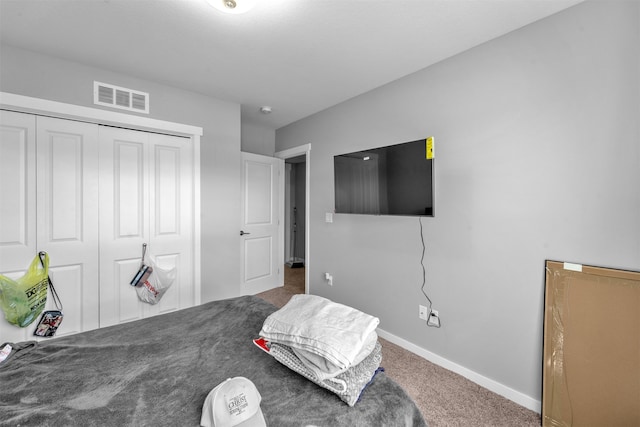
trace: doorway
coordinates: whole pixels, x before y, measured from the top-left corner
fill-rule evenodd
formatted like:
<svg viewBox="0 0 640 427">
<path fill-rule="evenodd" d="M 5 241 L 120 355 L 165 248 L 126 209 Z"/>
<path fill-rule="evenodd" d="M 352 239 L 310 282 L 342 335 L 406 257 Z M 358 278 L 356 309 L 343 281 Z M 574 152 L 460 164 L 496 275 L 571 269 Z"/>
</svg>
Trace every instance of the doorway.
<svg viewBox="0 0 640 427">
<path fill-rule="evenodd" d="M 285 177 L 284 181 L 285 195 L 283 199 L 285 223 L 284 230 L 284 281 L 285 287 L 297 288 L 305 293 L 309 293 L 309 266 L 310 262 L 309 251 L 309 209 L 309 167 L 310 143 L 302 146 L 275 153 L 275 157 L 285 160 Z"/>
<path fill-rule="evenodd" d="M 305 198 L 306 156 L 298 156 L 285 160 L 285 256 L 286 263 L 291 269 L 304 268 L 304 233 L 306 221 L 305 220 Z"/>
</svg>

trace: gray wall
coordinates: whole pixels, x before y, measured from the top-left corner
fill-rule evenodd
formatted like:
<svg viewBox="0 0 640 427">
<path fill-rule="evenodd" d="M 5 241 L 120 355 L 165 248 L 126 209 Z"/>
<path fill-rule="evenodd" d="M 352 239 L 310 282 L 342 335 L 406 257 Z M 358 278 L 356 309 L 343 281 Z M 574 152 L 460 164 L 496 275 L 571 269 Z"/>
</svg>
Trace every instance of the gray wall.
<svg viewBox="0 0 640 427">
<path fill-rule="evenodd" d="M 639 2 L 586 2 L 276 131 L 276 151 L 288 149 L 304 141 L 311 144 L 310 233 L 310 291 L 380 316 L 382 329 L 537 400 L 541 400 L 544 281 L 545 259 L 640 270 L 640 133 Z M 418 305 L 427 303 L 420 290 L 422 283 L 420 225 L 417 218 L 335 215 L 333 223 L 325 223 L 325 212 L 333 212 L 333 155 L 422 138 L 431 135 L 436 137 L 436 218 L 423 218 L 426 253 L 426 289 L 442 319 L 442 329 L 428 328 L 418 317 Z M 322 278 L 327 271 L 335 277 L 332 288 Z"/>
<path fill-rule="evenodd" d="M 267 127 L 242 121 L 241 130 L 241 151 L 250 153 L 268 156 L 273 156 L 275 152 L 275 130 Z"/>
<path fill-rule="evenodd" d="M 202 300 L 206 301 L 239 295 L 240 278 L 240 255 L 238 238 L 240 201 L 240 120 L 240 105 L 215 99 L 195 93 L 119 74 L 8 46 L 3 44 L 0 49 L 0 90 L 7 92 L 84 106 L 93 107 L 93 84 L 94 80 L 143 91 L 149 93 L 150 113 L 146 117 L 202 127 L 204 134 L 201 139 L 202 281 Z"/>
</svg>

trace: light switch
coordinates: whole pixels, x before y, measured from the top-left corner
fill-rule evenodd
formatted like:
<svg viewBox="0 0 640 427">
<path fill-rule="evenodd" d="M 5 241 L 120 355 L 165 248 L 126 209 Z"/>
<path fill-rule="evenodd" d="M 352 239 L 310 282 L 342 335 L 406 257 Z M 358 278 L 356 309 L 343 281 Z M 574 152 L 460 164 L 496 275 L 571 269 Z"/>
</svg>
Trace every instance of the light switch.
<svg viewBox="0 0 640 427">
<path fill-rule="evenodd" d="M 332 223 L 333 221 L 333 213 L 327 212 L 325 216 L 325 219 L 326 223 Z"/>
</svg>

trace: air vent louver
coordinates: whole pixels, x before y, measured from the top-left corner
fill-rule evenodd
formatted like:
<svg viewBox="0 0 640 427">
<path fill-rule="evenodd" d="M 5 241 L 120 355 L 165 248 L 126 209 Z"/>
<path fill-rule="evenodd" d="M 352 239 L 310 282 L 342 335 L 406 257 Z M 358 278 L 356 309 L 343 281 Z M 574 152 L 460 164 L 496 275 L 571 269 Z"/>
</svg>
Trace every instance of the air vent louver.
<svg viewBox="0 0 640 427">
<path fill-rule="evenodd" d="M 148 110 L 147 106 L 147 102 L 148 96 L 135 93 L 132 93 L 131 103 L 132 107 L 136 110 Z"/>
<path fill-rule="evenodd" d="M 109 84 L 94 81 L 94 104 L 144 113 L 149 113 L 149 94 L 144 92 L 137 91 Z"/>
<path fill-rule="evenodd" d="M 99 103 L 104 103 L 109 105 L 113 104 L 113 90 L 114 89 L 103 86 L 98 86 L 98 99 Z"/>
</svg>

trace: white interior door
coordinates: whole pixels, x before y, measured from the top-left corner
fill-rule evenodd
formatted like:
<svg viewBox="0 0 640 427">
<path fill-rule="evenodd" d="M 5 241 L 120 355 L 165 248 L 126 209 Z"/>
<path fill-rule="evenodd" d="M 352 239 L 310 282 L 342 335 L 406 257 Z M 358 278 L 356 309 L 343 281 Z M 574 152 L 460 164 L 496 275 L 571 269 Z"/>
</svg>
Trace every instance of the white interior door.
<svg viewBox="0 0 640 427">
<path fill-rule="evenodd" d="M 131 130 L 107 127 L 100 127 L 100 245 L 101 284 L 100 291 L 100 326 L 102 327 L 146 317 L 194 305 L 196 300 L 194 292 L 193 239 L 193 149 L 190 139 Z M 149 252 L 163 268 L 177 267 L 177 279 L 156 306 L 139 301 L 134 287 L 129 284 L 140 265 L 143 243 L 147 243 Z"/>
<path fill-rule="evenodd" d="M 283 233 L 280 232 L 283 225 L 283 204 L 280 200 L 284 185 L 284 161 L 280 159 L 248 153 L 242 153 L 242 190 L 240 236 L 241 242 L 241 291 L 243 295 L 254 294 L 283 285 L 283 270 L 284 260 Z"/>
</svg>

